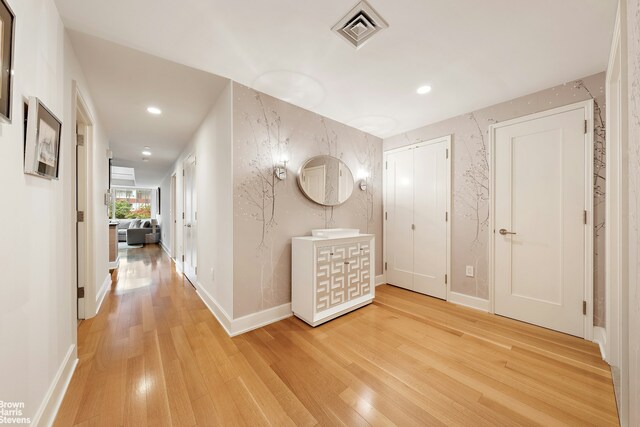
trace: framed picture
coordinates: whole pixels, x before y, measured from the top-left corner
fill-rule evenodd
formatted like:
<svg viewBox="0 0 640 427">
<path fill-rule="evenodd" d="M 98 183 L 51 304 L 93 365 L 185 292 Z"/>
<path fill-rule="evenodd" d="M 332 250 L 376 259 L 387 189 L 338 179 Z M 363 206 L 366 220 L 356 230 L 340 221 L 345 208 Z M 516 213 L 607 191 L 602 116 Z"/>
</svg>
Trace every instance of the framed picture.
<svg viewBox="0 0 640 427">
<path fill-rule="evenodd" d="M 5 0 L 0 0 L 0 122 L 11 123 L 12 119 L 13 72 L 14 43 L 15 25 L 15 15 L 7 4 Z"/>
<path fill-rule="evenodd" d="M 60 120 L 36 97 L 30 97 L 29 103 L 25 144 L 24 172 L 26 173 L 50 179 L 58 179 L 59 169 L 59 160 L 61 136 L 62 124 Z"/>
</svg>

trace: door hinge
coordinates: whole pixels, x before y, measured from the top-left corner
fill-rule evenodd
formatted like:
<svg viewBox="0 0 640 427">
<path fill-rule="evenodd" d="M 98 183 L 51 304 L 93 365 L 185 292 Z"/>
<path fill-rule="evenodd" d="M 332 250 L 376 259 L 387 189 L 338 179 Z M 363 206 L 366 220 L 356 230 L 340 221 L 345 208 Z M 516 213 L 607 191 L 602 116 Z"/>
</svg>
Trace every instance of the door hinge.
<svg viewBox="0 0 640 427">
<path fill-rule="evenodd" d="M 85 139 L 84 135 L 77 134 L 76 136 L 76 140 L 77 146 L 84 147 L 85 145 Z"/>
<path fill-rule="evenodd" d="M 583 301 L 583 315 L 586 315 L 587 313 L 587 302 L 585 301 Z"/>
<path fill-rule="evenodd" d="M 446 212 L 445 215 L 445 222 L 448 222 L 448 212 Z"/>
<path fill-rule="evenodd" d="M 411 227 L 412 230 L 415 230 L 416 229 L 415 224 L 412 224 Z"/>
<path fill-rule="evenodd" d="M 446 149 L 446 159 L 450 158 L 449 157 L 449 149 Z"/>
<path fill-rule="evenodd" d="M 385 169 L 388 169 L 388 163 L 389 162 L 385 161 Z"/>
<path fill-rule="evenodd" d="M 84 298 L 84 287 L 80 287 L 78 288 L 77 289 L 77 299 Z"/>
<path fill-rule="evenodd" d="M 386 263 L 385 261 L 384 266 L 385 271 L 387 271 L 388 267 L 387 261 Z"/>
<path fill-rule="evenodd" d="M 85 221 L 85 215 L 84 211 L 77 211 L 77 222 L 81 223 Z"/>
<path fill-rule="evenodd" d="M 193 269 L 195 270 L 195 274 L 197 275 L 197 266 Z"/>
<path fill-rule="evenodd" d="M 185 171 L 183 168 L 182 174 L 183 178 L 185 175 Z"/>
<path fill-rule="evenodd" d="M 194 213 L 195 217 L 195 221 L 197 221 L 198 217 L 197 211 Z"/>
<path fill-rule="evenodd" d="M 182 256 L 182 262 L 184 263 L 185 262 L 185 258 L 183 254 Z"/>
<path fill-rule="evenodd" d="M 584 123 L 584 134 L 587 134 L 588 132 L 588 122 L 585 118 Z"/>
<path fill-rule="evenodd" d="M 385 212 L 385 220 L 388 220 L 388 212 Z"/>
<path fill-rule="evenodd" d="M 586 226 L 588 222 L 587 219 L 587 214 L 588 216 L 587 210 L 584 210 L 583 213 L 583 222 Z"/>
<path fill-rule="evenodd" d="M 449 283 L 448 282 L 448 274 L 445 274 L 445 284 Z"/>
<path fill-rule="evenodd" d="M 183 221 L 185 218 L 185 214 L 186 213 L 182 212 L 182 217 Z"/>
</svg>

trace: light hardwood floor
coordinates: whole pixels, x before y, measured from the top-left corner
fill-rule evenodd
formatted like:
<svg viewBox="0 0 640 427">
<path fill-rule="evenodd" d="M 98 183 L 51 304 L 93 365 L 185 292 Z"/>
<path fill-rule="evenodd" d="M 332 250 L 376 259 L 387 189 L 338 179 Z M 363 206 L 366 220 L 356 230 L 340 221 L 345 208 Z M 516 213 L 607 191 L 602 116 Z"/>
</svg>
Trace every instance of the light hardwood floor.
<svg viewBox="0 0 640 427">
<path fill-rule="evenodd" d="M 230 339 L 196 294 L 194 288 L 176 272 L 167 255 L 156 244 L 122 254 L 118 277 L 98 316 L 80 324 L 78 334 L 80 360 L 56 420 L 57 426 L 184 425 L 189 426 L 238 425 L 457 425 L 474 426 L 497 425 L 616 425 L 618 421 L 610 372 L 593 343 L 496 316 L 492 316 L 385 285 L 377 288 L 375 303 L 314 329 L 294 317 Z"/>
</svg>

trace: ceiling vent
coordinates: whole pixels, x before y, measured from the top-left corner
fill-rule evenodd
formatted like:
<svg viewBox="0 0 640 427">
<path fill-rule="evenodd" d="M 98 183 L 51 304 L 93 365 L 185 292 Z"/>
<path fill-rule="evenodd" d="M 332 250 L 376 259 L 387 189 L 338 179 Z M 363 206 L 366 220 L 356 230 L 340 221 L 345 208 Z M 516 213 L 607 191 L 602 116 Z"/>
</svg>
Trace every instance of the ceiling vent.
<svg viewBox="0 0 640 427">
<path fill-rule="evenodd" d="M 331 29 L 338 34 L 358 50 L 375 35 L 389 26 L 380 15 L 364 0 L 362 0 L 344 17 Z"/>
</svg>

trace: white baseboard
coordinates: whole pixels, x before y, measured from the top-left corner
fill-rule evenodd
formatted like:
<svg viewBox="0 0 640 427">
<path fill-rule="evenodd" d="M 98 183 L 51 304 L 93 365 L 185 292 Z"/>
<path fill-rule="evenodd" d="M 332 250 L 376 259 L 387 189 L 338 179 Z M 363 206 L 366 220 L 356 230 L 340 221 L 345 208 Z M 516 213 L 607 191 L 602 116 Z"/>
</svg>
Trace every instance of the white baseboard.
<svg viewBox="0 0 640 427">
<path fill-rule="evenodd" d="M 32 419 L 31 426 L 52 426 L 58 411 L 68 387 L 78 362 L 75 345 L 71 345 L 55 377 L 46 394 L 44 399 L 35 415 Z"/>
<path fill-rule="evenodd" d="M 600 349 L 601 355 L 603 360 L 606 360 L 606 350 L 607 336 L 606 329 L 598 326 L 594 326 L 594 332 L 593 342 L 598 344 Z"/>
<path fill-rule="evenodd" d="M 236 336 L 244 333 L 290 317 L 293 315 L 291 303 L 287 303 L 255 313 L 250 314 L 233 320 L 232 325 L 231 336 Z"/>
<path fill-rule="evenodd" d="M 161 240 L 159 243 L 159 244 L 161 247 L 170 258 L 172 258 L 171 254 L 169 250 Z"/>
<path fill-rule="evenodd" d="M 107 292 L 111 286 L 112 284 L 112 279 L 110 274 L 108 274 L 103 283 L 101 287 L 98 291 L 96 295 L 96 303 L 95 307 L 96 307 L 94 315 L 97 315 L 103 302 Z"/>
<path fill-rule="evenodd" d="M 375 277 L 375 285 L 376 287 L 381 285 L 386 284 L 386 277 L 383 273 L 383 275 L 379 275 Z"/>
<path fill-rule="evenodd" d="M 455 292 L 450 291 L 448 295 L 448 301 L 455 304 L 464 306 L 487 312 L 489 312 L 490 305 L 488 300 Z"/>
<path fill-rule="evenodd" d="M 114 262 L 109 262 L 108 267 L 109 271 L 112 271 L 118 268 L 120 259 L 119 254 Z"/>
<path fill-rule="evenodd" d="M 198 294 L 208 308 L 221 325 L 228 335 L 231 335 L 231 326 L 232 320 L 226 312 L 215 300 L 202 286 L 198 281 L 196 284 L 196 290 Z M 176 269 L 178 264 L 176 261 Z"/>
<path fill-rule="evenodd" d="M 200 283 L 197 283 L 196 289 L 200 297 L 229 336 L 233 337 L 284 319 L 292 316 L 291 303 L 288 303 L 262 311 L 244 316 L 236 319 L 232 319 L 210 294 L 204 289 Z"/>
</svg>

